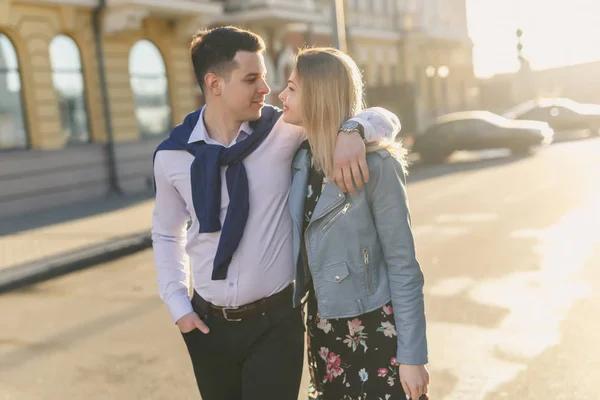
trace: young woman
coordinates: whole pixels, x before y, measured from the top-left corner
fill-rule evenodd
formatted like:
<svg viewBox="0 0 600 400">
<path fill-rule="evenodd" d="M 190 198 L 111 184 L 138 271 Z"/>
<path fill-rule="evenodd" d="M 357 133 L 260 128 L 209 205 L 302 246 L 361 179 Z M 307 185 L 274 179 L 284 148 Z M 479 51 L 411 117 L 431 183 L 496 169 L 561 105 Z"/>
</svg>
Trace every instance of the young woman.
<svg viewBox="0 0 600 400">
<path fill-rule="evenodd" d="M 283 117 L 286 122 L 304 127 L 308 133 L 308 142 L 296 156 L 289 208 L 299 230 L 301 225 L 298 269 L 306 271 L 309 292 L 307 311 L 309 365 L 318 400 L 383 399 L 388 400 L 425 399 L 429 382 L 426 335 L 423 295 L 423 274 L 416 259 L 405 186 L 405 160 L 402 148 L 393 142 L 379 142 L 375 148 L 368 148 L 367 160 L 370 179 L 362 191 L 352 196 L 344 194 L 331 180 L 335 144 L 340 124 L 359 113 L 363 104 L 362 76 L 354 61 L 344 53 L 330 48 L 314 48 L 300 51 L 286 89 L 279 95 L 285 108 Z"/>
</svg>

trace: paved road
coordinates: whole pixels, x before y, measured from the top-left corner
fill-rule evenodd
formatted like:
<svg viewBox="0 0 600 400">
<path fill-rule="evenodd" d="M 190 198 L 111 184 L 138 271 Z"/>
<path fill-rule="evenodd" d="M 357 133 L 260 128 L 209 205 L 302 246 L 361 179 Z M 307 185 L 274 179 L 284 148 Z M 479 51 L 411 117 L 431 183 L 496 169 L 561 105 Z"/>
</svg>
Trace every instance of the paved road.
<svg viewBox="0 0 600 400">
<path fill-rule="evenodd" d="M 431 398 L 437 400 L 558 399 L 598 400 L 596 381 L 600 381 L 600 347 L 597 340 L 600 324 L 600 138 L 558 144 L 531 158 L 517 158 L 491 154 L 459 154 L 449 165 L 413 168 L 409 188 L 418 253 L 426 275 L 426 293 L 432 381 Z M 108 264 L 0 296 L 0 400 L 131 399 L 197 399 L 190 366 L 183 343 L 156 295 L 151 254 L 148 250 Z"/>
</svg>

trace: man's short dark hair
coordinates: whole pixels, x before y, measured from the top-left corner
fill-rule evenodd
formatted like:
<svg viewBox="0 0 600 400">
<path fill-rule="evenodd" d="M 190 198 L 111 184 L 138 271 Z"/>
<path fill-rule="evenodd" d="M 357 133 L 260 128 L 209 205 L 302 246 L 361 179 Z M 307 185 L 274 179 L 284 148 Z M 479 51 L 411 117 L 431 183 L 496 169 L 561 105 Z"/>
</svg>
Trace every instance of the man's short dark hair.
<svg viewBox="0 0 600 400">
<path fill-rule="evenodd" d="M 228 79 L 232 71 L 236 66 L 234 58 L 238 51 L 261 52 L 265 50 L 265 44 L 262 38 L 258 35 L 249 31 L 232 26 L 214 28 L 209 30 L 200 30 L 193 36 L 190 48 L 190 54 L 197 81 L 204 93 L 205 88 L 204 79 L 207 73 L 213 73 L 221 77 Z"/>
</svg>

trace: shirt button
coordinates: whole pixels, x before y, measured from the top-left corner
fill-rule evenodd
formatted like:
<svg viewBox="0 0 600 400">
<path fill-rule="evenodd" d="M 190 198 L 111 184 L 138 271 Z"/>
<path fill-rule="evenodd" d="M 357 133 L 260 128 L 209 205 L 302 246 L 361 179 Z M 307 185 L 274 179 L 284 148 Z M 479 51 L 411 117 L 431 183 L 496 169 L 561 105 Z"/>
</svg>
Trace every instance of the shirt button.
<svg viewBox="0 0 600 400">
<path fill-rule="evenodd" d="M 338 193 L 338 198 L 341 198 L 343 195 L 340 193 Z"/>
<path fill-rule="evenodd" d="M 234 287 L 236 285 L 232 282 L 230 282 L 229 285 L 230 287 Z"/>
<path fill-rule="evenodd" d="M 340 280 L 340 277 L 339 276 L 335 276 L 335 280 L 338 281 Z"/>
</svg>

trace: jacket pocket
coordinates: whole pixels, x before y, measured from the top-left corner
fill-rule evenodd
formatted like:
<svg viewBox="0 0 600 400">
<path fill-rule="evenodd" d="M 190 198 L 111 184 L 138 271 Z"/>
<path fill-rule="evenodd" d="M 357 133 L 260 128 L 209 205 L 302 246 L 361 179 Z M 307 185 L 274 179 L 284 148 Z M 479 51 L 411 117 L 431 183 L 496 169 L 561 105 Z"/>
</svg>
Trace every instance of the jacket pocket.
<svg viewBox="0 0 600 400">
<path fill-rule="evenodd" d="M 350 266 L 345 262 L 334 264 L 330 264 L 326 266 L 319 272 L 314 281 L 319 310 L 324 315 L 333 315 L 348 314 L 348 306 L 356 307 L 356 300 L 359 296 L 360 291 L 358 289 L 355 280 L 352 276 Z"/>
<path fill-rule="evenodd" d="M 324 268 L 323 273 L 323 277 L 325 281 L 333 283 L 339 283 L 349 276 L 349 271 L 346 262 L 329 266 Z"/>
</svg>

